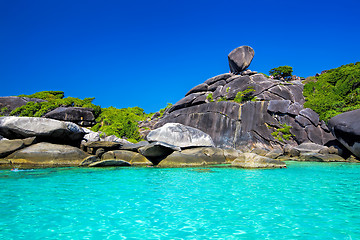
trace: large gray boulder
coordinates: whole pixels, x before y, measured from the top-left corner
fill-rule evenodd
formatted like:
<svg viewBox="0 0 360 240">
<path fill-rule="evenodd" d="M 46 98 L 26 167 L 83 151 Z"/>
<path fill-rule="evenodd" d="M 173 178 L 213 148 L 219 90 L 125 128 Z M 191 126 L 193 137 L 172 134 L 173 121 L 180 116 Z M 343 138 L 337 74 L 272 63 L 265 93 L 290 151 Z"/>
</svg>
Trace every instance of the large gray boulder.
<svg viewBox="0 0 360 240">
<path fill-rule="evenodd" d="M 58 120 L 65 121 L 73 122 L 81 126 L 93 126 L 95 123 L 95 119 L 93 113 L 93 109 L 91 108 L 69 107 L 59 107 L 45 114 L 44 117 Z"/>
<path fill-rule="evenodd" d="M 22 149 L 15 152 L 6 157 L 6 159 L 10 159 L 13 164 L 22 164 L 52 166 L 78 166 L 82 162 L 84 158 L 88 157 L 89 155 L 78 148 L 66 145 L 62 145 L 49 143 L 41 142 Z"/>
<path fill-rule="evenodd" d="M 254 56 L 254 51 L 251 47 L 247 46 L 242 46 L 233 50 L 229 53 L 228 58 L 231 73 L 239 73 L 248 68 Z"/>
<path fill-rule="evenodd" d="M 95 132 L 90 130 L 86 128 L 82 128 L 85 133 L 84 137 L 83 138 L 84 143 L 89 142 L 99 141 L 101 140 L 100 138 L 100 134 L 99 132 Z"/>
<path fill-rule="evenodd" d="M 319 115 L 310 109 L 304 109 L 305 99 L 303 95 L 303 84 L 299 81 L 286 82 L 269 78 L 264 75 L 247 70 L 238 75 L 236 74 L 244 68 L 239 68 L 232 73 L 219 75 L 209 79 L 189 91 L 187 96 L 180 100 L 161 117 L 156 119 L 156 123 L 151 125 L 152 130 L 163 126 L 168 123 L 178 123 L 198 129 L 210 135 L 216 147 L 227 148 L 232 148 L 245 151 L 250 150 L 260 144 L 271 150 L 289 144 L 294 146 L 306 142 L 313 142 L 321 145 L 330 144 L 334 139 L 329 131 L 319 119 Z M 242 47 L 232 52 L 245 56 L 247 51 L 253 52 L 246 47 Z M 254 55 L 250 53 L 250 59 Z"/>
<path fill-rule="evenodd" d="M 164 142 L 153 142 L 149 144 L 142 147 L 138 149 L 139 153 L 144 156 L 148 159 L 155 165 L 156 165 L 163 159 L 175 151 L 180 151 L 182 150 L 178 147 Z"/>
<path fill-rule="evenodd" d="M 344 145 L 349 151 L 359 158 L 360 158 L 360 126 L 359 122 L 360 116 L 360 109 L 347 112 L 338 115 L 330 119 L 328 123 L 329 128 L 332 133 L 340 143 Z"/>
<path fill-rule="evenodd" d="M 17 108 L 27 104 L 29 102 L 34 102 L 36 103 L 41 102 L 45 102 L 45 100 L 35 98 L 21 97 L 13 96 L 10 96 L 6 97 L 0 97 L 0 114 L 5 115 L 9 115 L 11 111 L 15 110 Z"/>
<path fill-rule="evenodd" d="M 73 123 L 60 121 L 51 119 L 31 117 L 0 117 L 0 134 L 5 137 L 9 139 L 26 138 L 35 136 L 39 141 L 43 140 L 52 142 L 71 143 L 76 142 L 80 142 L 85 134 L 83 130 L 77 125 Z"/>
<path fill-rule="evenodd" d="M 157 141 L 166 143 L 183 148 L 194 147 L 206 147 L 204 146 L 214 147 L 213 141 L 209 135 L 201 131 L 201 130 L 178 123 L 168 123 L 163 126 L 152 131 L 147 135 L 147 139 L 149 142 L 153 142 Z"/>
</svg>

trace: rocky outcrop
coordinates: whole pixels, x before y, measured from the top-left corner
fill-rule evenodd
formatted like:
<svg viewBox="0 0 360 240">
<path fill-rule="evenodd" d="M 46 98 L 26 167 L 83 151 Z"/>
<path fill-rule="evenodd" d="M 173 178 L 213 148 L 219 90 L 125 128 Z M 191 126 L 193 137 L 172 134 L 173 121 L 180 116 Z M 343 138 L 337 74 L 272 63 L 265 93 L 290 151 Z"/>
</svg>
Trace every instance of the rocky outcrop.
<svg viewBox="0 0 360 240">
<path fill-rule="evenodd" d="M 231 73 L 239 73 L 248 68 L 254 56 L 254 51 L 251 47 L 247 46 L 242 46 L 233 50 L 229 53 L 228 58 Z"/>
<path fill-rule="evenodd" d="M 231 166 L 235 167 L 248 168 L 283 168 L 287 166 L 284 162 L 255 154 L 256 153 L 243 153 L 231 163 Z"/>
<path fill-rule="evenodd" d="M 225 163 L 226 161 L 223 150 L 219 148 L 209 147 L 199 147 L 197 148 L 187 149 L 180 152 L 174 152 L 161 161 L 158 165 L 160 167 L 192 167 L 208 165 L 221 164 Z"/>
<path fill-rule="evenodd" d="M 104 141 L 93 141 L 95 142 L 90 142 L 82 144 L 81 146 L 82 150 L 83 150 L 88 153 L 94 155 L 99 149 L 103 149 L 103 151 L 107 151 L 116 150 L 120 149 L 121 143 Z"/>
<path fill-rule="evenodd" d="M 253 149 L 257 144 L 261 144 L 270 150 L 276 147 L 282 147 L 287 144 L 295 146 L 302 143 L 310 142 L 322 145 L 326 145 L 335 139 L 327 128 L 324 122 L 320 121 L 318 114 L 308 108 L 304 108 L 303 84 L 299 80 L 286 82 L 265 77 L 263 74 L 258 74 L 247 70 L 238 75 L 233 73 L 223 74 L 213 77 L 189 91 L 186 96 L 171 107 L 161 118 L 157 119 L 157 123 L 151 126 L 152 129 L 160 128 L 168 123 L 178 123 L 198 129 L 210 135 L 216 147 L 242 149 Z"/>
<path fill-rule="evenodd" d="M 341 144 L 342 144 L 351 152 L 357 157 L 360 158 L 360 126 L 359 122 L 360 116 L 360 109 L 357 110 L 346 112 L 338 115 L 330 119 L 328 123 L 330 129 L 332 133 Z"/>
<path fill-rule="evenodd" d="M 70 107 L 59 107 L 45 114 L 44 117 L 47 118 L 64 121 L 67 121 L 75 123 L 78 125 L 86 127 L 89 126 L 93 126 L 95 123 L 95 119 L 93 113 L 94 110 L 92 108 Z"/>
<path fill-rule="evenodd" d="M 100 159 L 93 155 L 91 155 L 89 156 L 84 159 L 83 160 L 79 165 L 80 166 L 88 166 L 93 163 L 96 162 L 100 161 Z"/>
<path fill-rule="evenodd" d="M 116 151 L 111 151 L 107 152 L 102 156 L 102 160 L 116 159 L 117 160 L 123 160 L 133 165 L 153 165 L 147 158 L 140 154 L 136 152 L 124 150 L 114 150 Z"/>
<path fill-rule="evenodd" d="M 15 152 L 5 158 L 9 160 L 14 164 L 32 165 L 49 166 L 77 166 L 89 155 L 78 148 L 70 146 L 41 142 L 22 149 Z"/>
<path fill-rule="evenodd" d="M 75 124 L 70 122 L 66 122 L 50 119 L 30 117 L 0 117 L 0 134 L 5 137 L 9 139 L 18 139 L 32 137 L 36 137 L 40 141 L 45 141 L 57 143 L 75 144 L 80 142 L 83 137 L 85 133 L 79 126 Z"/>
<path fill-rule="evenodd" d="M 347 160 L 336 154 L 325 154 L 310 152 L 306 153 L 302 153 L 297 160 L 299 161 L 303 161 L 320 162 L 347 162 Z"/>
<path fill-rule="evenodd" d="M 150 142 L 164 142 L 176 146 L 183 148 L 196 147 L 206 147 L 204 146 L 213 147 L 214 143 L 209 135 L 195 128 L 187 126 L 177 123 L 168 123 L 152 131 L 147 135 L 147 140 Z"/>
<path fill-rule="evenodd" d="M 101 141 L 100 134 L 99 132 L 95 132 L 90 130 L 86 128 L 82 128 L 85 133 L 85 134 L 83 138 L 82 143 L 90 142 Z"/>
<path fill-rule="evenodd" d="M 156 165 L 166 157 L 175 151 L 182 151 L 179 147 L 162 142 L 153 142 L 151 143 L 138 149 L 139 153 L 140 153 L 148 159 L 155 165 Z"/>
<path fill-rule="evenodd" d="M 17 139 L 13 140 L 1 140 L 0 143 L 0 158 L 1 158 L 5 157 L 19 149 L 23 148 L 24 147 L 24 143 L 23 140 Z"/>
<path fill-rule="evenodd" d="M 15 110 L 17 108 L 25 105 L 29 102 L 34 102 L 36 103 L 41 102 L 45 102 L 45 100 L 35 98 L 21 97 L 13 96 L 10 96 L 6 97 L 0 97 L 0 114 L 5 115 L 9 115 L 11 111 Z"/>
</svg>

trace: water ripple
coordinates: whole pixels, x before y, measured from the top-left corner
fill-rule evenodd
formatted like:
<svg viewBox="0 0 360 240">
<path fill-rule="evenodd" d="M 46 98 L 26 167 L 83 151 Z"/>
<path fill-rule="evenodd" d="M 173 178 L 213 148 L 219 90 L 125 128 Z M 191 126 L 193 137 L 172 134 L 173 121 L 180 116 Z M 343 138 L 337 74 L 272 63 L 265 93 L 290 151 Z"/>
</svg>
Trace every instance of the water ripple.
<svg viewBox="0 0 360 240">
<path fill-rule="evenodd" d="M 0 171 L 0 233 L 0 239 L 240 239 L 360 239 L 360 233 L 360 187 L 359 182 L 360 164 L 288 163 L 288 169 L 271 170 L 213 169 L 178 169 L 134 168 L 88 169 L 79 168 L 41 169 L 30 172 L 21 172 L 14 174 L 4 170 Z"/>
</svg>

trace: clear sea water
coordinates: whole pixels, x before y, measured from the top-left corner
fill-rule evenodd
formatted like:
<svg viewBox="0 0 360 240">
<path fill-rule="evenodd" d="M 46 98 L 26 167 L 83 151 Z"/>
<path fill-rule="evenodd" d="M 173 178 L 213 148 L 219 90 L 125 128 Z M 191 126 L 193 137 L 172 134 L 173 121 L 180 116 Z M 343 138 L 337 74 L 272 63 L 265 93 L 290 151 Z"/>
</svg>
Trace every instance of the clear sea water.
<svg viewBox="0 0 360 240">
<path fill-rule="evenodd" d="M 79 168 L 37 169 L 32 171 L 14 172 L 0 169 L 0 239 L 360 239 L 360 164 L 338 163 L 306 163 L 288 162 L 288 169 L 264 170 L 251 170 L 224 168 L 187 168 L 171 169 L 149 168 L 113 168 L 99 169 Z"/>
</svg>

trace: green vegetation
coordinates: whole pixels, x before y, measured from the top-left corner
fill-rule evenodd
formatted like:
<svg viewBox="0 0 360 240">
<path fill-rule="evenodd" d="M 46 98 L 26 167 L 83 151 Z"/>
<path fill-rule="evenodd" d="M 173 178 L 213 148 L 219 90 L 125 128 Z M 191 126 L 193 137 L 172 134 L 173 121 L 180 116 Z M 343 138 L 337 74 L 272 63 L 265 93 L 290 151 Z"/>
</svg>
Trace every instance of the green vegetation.
<svg viewBox="0 0 360 240">
<path fill-rule="evenodd" d="M 209 102 L 214 102 L 213 98 L 213 94 L 211 93 L 209 93 L 206 98 Z"/>
<path fill-rule="evenodd" d="M 227 98 L 225 97 L 221 97 L 217 99 L 217 102 L 226 101 L 227 101 Z"/>
<path fill-rule="evenodd" d="M 310 82 L 316 82 L 317 81 L 315 76 L 312 76 L 308 77 L 304 80 L 301 82 L 304 84 L 306 84 Z"/>
<path fill-rule="evenodd" d="M 94 116 L 96 117 L 100 114 L 101 110 L 100 106 L 96 106 L 91 102 L 96 98 L 86 98 L 83 100 L 76 98 L 70 97 L 64 98 L 64 92 L 60 91 L 43 91 L 45 92 L 40 92 L 30 95 L 19 95 L 22 97 L 39 98 L 47 101 L 44 102 L 39 102 L 37 103 L 33 102 L 29 102 L 25 105 L 15 109 L 9 115 L 23 116 L 34 117 L 41 117 L 52 110 L 62 106 L 65 107 L 75 107 L 94 108 Z"/>
<path fill-rule="evenodd" d="M 235 102 L 240 103 L 248 101 L 252 101 L 256 100 L 256 97 L 252 96 L 251 93 L 251 92 L 255 92 L 256 91 L 252 88 L 254 87 L 248 87 L 247 89 L 243 91 L 239 91 L 236 95 L 236 97 L 234 99 Z"/>
<path fill-rule="evenodd" d="M 271 133 L 272 136 L 274 136 L 274 138 L 281 142 L 284 142 L 284 140 L 288 140 L 293 136 L 290 132 L 290 130 L 292 127 L 284 123 L 285 124 L 280 124 L 282 128 L 278 128 L 275 132 Z"/>
<path fill-rule="evenodd" d="M 316 81 L 307 82 L 304 88 L 304 95 L 306 99 L 304 106 L 312 109 L 319 114 L 321 120 L 327 121 L 331 118 L 343 112 L 354 110 L 360 108 L 360 62 L 353 64 L 348 64 L 328 71 L 317 77 Z"/>
<path fill-rule="evenodd" d="M 0 110 L 0 114 L 6 113 L 9 109 L 7 108 L 9 107 L 4 106 L 6 107 L 1 108 Z"/>
<path fill-rule="evenodd" d="M 53 99 L 63 99 L 64 97 L 64 92 L 62 91 L 41 91 L 43 92 L 39 92 L 29 95 L 19 95 L 19 97 L 37 98 L 39 99 L 48 100 L 46 101 Z"/>
<path fill-rule="evenodd" d="M 139 133 L 138 128 L 138 121 L 144 120 L 148 116 L 144 112 L 144 110 L 138 107 L 118 109 L 113 107 L 103 108 L 100 114 L 96 120 L 97 124 L 90 129 L 93 131 L 101 131 L 108 135 L 114 135 L 121 138 L 125 138 L 131 142 L 137 142 L 142 140 Z"/>
<path fill-rule="evenodd" d="M 160 117 L 162 117 L 166 110 L 172 106 L 174 104 L 168 103 L 167 102 L 167 106 L 165 108 L 161 109 L 160 108 L 159 114 L 160 112 Z"/>
<path fill-rule="evenodd" d="M 58 91 L 45 91 L 32 94 L 33 95 L 19 95 L 22 97 L 39 98 L 47 101 L 38 103 L 32 102 L 28 102 L 27 104 L 12 111 L 10 115 L 34 117 L 41 117 L 50 111 L 60 106 L 69 107 L 78 107 L 93 108 L 97 124 L 91 128 L 94 131 L 101 131 L 107 135 L 114 135 L 120 138 L 124 138 L 132 142 L 136 142 L 142 140 L 139 133 L 138 122 L 144 120 L 152 114 L 145 114 L 143 109 L 138 107 L 118 109 L 113 107 L 105 108 L 95 105 L 91 102 L 96 98 L 86 98 L 82 100 L 77 98 L 69 97 L 64 98 L 64 92 Z M 159 110 L 162 115 L 167 108 L 172 107 L 169 103 L 166 108 Z M 5 108 L 0 110 L 6 110 Z"/>
<path fill-rule="evenodd" d="M 289 80 L 291 78 L 293 70 L 292 67 L 288 66 L 279 66 L 279 67 L 271 69 L 269 72 L 269 74 L 276 78 L 281 78 L 281 77 L 285 79 L 285 80 Z"/>
</svg>

